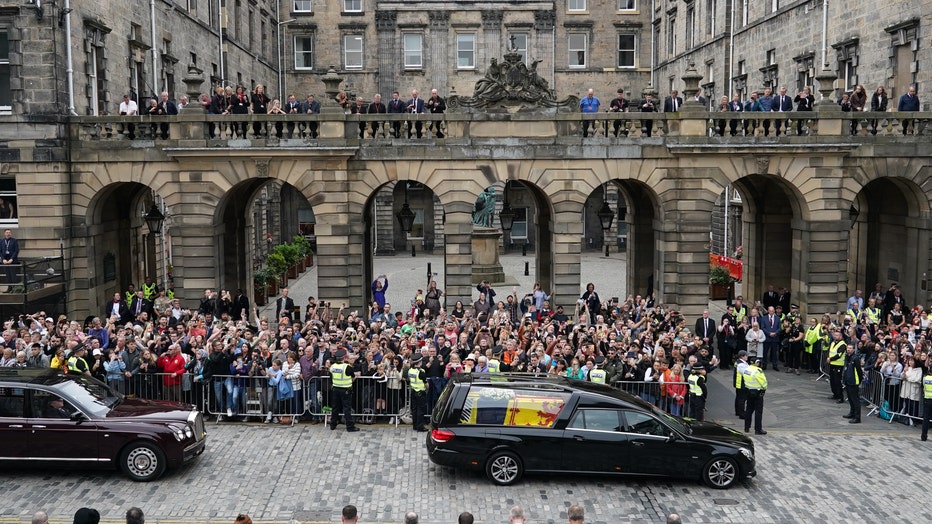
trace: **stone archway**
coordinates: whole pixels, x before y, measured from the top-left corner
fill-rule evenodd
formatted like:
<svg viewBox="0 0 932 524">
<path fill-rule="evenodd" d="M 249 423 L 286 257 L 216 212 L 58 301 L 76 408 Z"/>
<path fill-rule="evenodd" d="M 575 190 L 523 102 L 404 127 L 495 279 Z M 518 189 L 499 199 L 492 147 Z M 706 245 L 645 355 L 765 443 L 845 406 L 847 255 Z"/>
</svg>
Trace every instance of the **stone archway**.
<svg viewBox="0 0 932 524">
<path fill-rule="evenodd" d="M 922 217 L 927 208 L 921 191 L 913 182 L 898 178 L 878 178 L 868 183 L 857 193 L 848 215 L 852 219 L 848 253 L 848 282 L 850 294 L 856 289 L 861 289 L 867 297 L 878 282 L 885 291 L 891 282 L 896 282 L 902 290 L 910 305 L 926 300 L 925 296 L 920 297 L 922 281 L 928 278 L 929 226 Z"/>
<path fill-rule="evenodd" d="M 796 189 L 783 179 L 767 175 L 753 174 L 741 178 L 734 182 L 734 187 L 739 193 L 744 204 L 742 215 L 742 234 L 741 245 L 744 265 L 742 294 L 745 298 L 745 303 L 752 304 L 761 298 L 769 285 L 787 288 L 792 296 L 800 292 L 800 276 L 801 272 L 799 250 L 793 248 L 801 245 L 803 235 L 800 227 L 802 215 L 801 199 Z"/>
<path fill-rule="evenodd" d="M 153 192 L 150 187 L 136 182 L 119 182 L 107 185 L 97 192 L 88 204 L 86 219 L 87 228 L 88 294 L 89 307 L 92 312 L 99 310 L 98 306 L 110 300 L 115 292 L 124 292 L 131 283 L 138 289 L 146 276 L 151 276 L 160 287 L 166 284 L 159 278 L 161 266 L 166 261 L 159 254 L 160 244 L 156 235 L 149 232 L 143 216 L 154 205 Z"/>
</svg>

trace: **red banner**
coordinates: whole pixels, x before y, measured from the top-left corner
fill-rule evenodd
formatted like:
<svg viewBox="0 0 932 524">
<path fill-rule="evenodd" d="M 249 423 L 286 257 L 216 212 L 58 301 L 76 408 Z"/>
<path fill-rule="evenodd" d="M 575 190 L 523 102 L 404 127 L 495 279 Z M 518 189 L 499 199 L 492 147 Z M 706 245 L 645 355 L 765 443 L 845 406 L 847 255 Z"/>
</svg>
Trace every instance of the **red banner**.
<svg viewBox="0 0 932 524">
<path fill-rule="evenodd" d="M 730 276 L 737 280 L 742 280 L 743 263 L 740 260 L 720 255 L 710 254 L 710 265 L 713 267 L 719 266 L 724 268 L 729 271 Z"/>
</svg>

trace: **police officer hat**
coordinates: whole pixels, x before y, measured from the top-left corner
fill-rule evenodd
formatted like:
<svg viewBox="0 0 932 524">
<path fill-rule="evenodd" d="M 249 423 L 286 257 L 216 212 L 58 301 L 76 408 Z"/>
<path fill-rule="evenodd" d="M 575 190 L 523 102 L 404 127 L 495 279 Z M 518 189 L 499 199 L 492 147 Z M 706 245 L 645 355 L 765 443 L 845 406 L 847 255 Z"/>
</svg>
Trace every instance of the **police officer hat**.
<svg viewBox="0 0 932 524">
<path fill-rule="evenodd" d="M 737 356 L 740 358 L 748 355 L 748 352 L 745 350 L 740 350 Z"/>
<path fill-rule="evenodd" d="M 599 366 L 604 364 L 605 361 L 605 357 L 603 356 L 597 356 L 594 360 L 595 365 Z"/>
<path fill-rule="evenodd" d="M 341 360 L 345 358 L 346 356 L 346 351 L 342 349 L 339 349 L 334 355 L 335 359 Z"/>
<path fill-rule="evenodd" d="M 692 372 L 704 371 L 705 369 L 703 365 L 701 364 L 697 364 L 691 368 Z"/>
<path fill-rule="evenodd" d="M 420 363 L 423 358 L 421 354 L 420 353 L 416 353 L 412 355 L 411 359 L 410 359 L 412 363 Z"/>
<path fill-rule="evenodd" d="M 501 346 L 497 346 L 492 350 L 493 356 L 497 356 L 502 355 L 504 350 L 503 349 Z"/>
<path fill-rule="evenodd" d="M 791 304 L 790 308 L 793 309 L 799 309 L 799 305 L 795 304 Z"/>
</svg>

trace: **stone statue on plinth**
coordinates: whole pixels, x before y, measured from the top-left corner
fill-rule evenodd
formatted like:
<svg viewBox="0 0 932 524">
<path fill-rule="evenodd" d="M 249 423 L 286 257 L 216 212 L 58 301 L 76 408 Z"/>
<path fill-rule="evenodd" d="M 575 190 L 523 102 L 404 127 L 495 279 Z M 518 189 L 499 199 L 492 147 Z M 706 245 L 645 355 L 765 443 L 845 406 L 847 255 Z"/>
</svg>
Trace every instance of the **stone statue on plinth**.
<svg viewBox="0 0 932 524">
<path fill-rule="evenodd" d="M 495 204 L 496 196 L 494 187 L 490 186 L 479 195 L 476 201 L 473 212 L 472 217 L 473 224 L 489 228 L 493 227 Z"/>
</svg>

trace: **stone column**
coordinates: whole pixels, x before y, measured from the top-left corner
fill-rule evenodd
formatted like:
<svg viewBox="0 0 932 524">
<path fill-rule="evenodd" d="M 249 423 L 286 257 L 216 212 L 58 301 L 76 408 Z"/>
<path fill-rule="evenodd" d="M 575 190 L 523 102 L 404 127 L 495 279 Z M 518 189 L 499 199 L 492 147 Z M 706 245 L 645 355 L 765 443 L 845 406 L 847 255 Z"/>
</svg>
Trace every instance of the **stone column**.
<svg viewBox="0 0 932 524">
<path fill-rule="evenodd" d="M 556 194 L 553 198 L 554 204 L 554 217 L 551 224 L 553 240 L 551 253 L 545 253 L 539 248 L 537 254 L 540 271 L 538 277 L 544 290 L 550 290 L 553 297 L 551 302 L 554 309 L 558 306 L 564 306 L 566 311 L 572 311 L 582 291 L 580 278 L 581 264 L 581 244 L 579 240 L 583 232 L 583 225 L 580 219 L 585 203 L 586 195 L 578 195 L 582 200 L 562 200 Z M 545 272 L 546 257 L 551 257 L 553 281 L 548 285 L 547 280 L 550 276 Z"/>
<path fill-rule="evenodd" d="M 449 19 L 450 13 L 446 11 L 429 11 L 429 30 L 431 34 L 427 39 L 431 44 L 426 65 L 429 76 L 429 84 L 420 90 L 420 96 L 426 98 L 430 96 L 430 89 L 435 88 L 442 90 L 449 85 L 447 71 L 451 63 L 451 58 L 448 53 L 449 31 Z M 455 67 L 455 57 L 452 57 L 453 63 Z"/>
<path fill-rule="evenodd" d="M 655 290 L 659 301 L 674 307 L 688 318 L 697 318 L 708 305 L 709 297 L 709 260 L 708 235 L 711 225 L 712 210 L 720 189 L 710 182 L 708 187 L 698 187 L 686 179 L 698 176 L 695 171 L 683 169 L 680 173 L 671 170 L 667 175 L 672 180 L 676 180 L 674 187 L 660 194 L 661 208 L 665 210 L 662 219 L 663 233 L 656 240 L 658 261 L 661 272 L 659 281 L 655 283 Z"/>
<path fill-rule="evenodd" d="M 477 69 L 484 66 L 490 62 L 491 58 L 497 58 L 503 55 L 503 47 L 508 48 L 507 45 L 503 46 L 502 35 L 503 10 L 490 10 L 488 11 L 482 11 L 482 21 L 484 48 L 484 52 L 477 55 Z"/>
<path fill-rule="evenodd" d="M 794 300 L 798 300 L 807 316 L 820 315 L 826 312 L 835 312 L 846 299 L 846 274 L 847 264 L 846 255 L 849 244 L 850 224 L 846 208 L 819 214 L 826 215 L 836 215 L 835 217 L 809 221 L 801 224 L 801 245 L 804 249 L 794 250 L 799 256 L 800 269 L 799 282 L 793 282 L 793 287 L 799 290 Z"/>
<path fill-rule="evenodd" d="M 539 59 L 543 61 L 539 64 L 538 71 L 545 72 L 550 72 L 548 80 L 551 88 L 558 92 L 562 86 L 556 86 L 553 71 L 555 62 L 554 49 L 554 34 L 555 20 L 556 16 L 553 10 L 542 11 L 534 11 L 534 28 L 535 34 L 531 36 L 532 42 L 529 46 L 529 59 L 534 60 Z"/>
<path fill-rule="evenodd" d="M 444 205 L 446 213 L 446 223 L 444 227 L 445 280 L 444 285 L 445 303 L 448 308 L 460 301 L 467 305 L 473 304 L 472 265 L 472 205 L 465 202 Z"/>
<path fill-rule="evenodd" d="M 379 65 L 378 86 L 378 92 L 382 94 L 384 100 L 391 99 L 390 93 L 397 89 L 398 81 L 396 72 L 402 70 L 402 65 L 398 59 L 400 54 L 396 52 L 380 52 L 378 60 Z M 375 14 L 378 48 L 382 50 L 396 50 L 397 12 L 393 11 L 377 10 Z"/>
<path fill-rule="evenodd" d="M 349 308 L 364 310 L 362 255 L 365 224 L 362 206 L 347 201 L 345 183 L 325 183 L 327 193 L 335 196 L 315 206 L 315 230 L 318 248 L 316 262 L 318 266 L 318 290 L 319 298 L 338 306 L 345 303 Z"/>
</svg>

